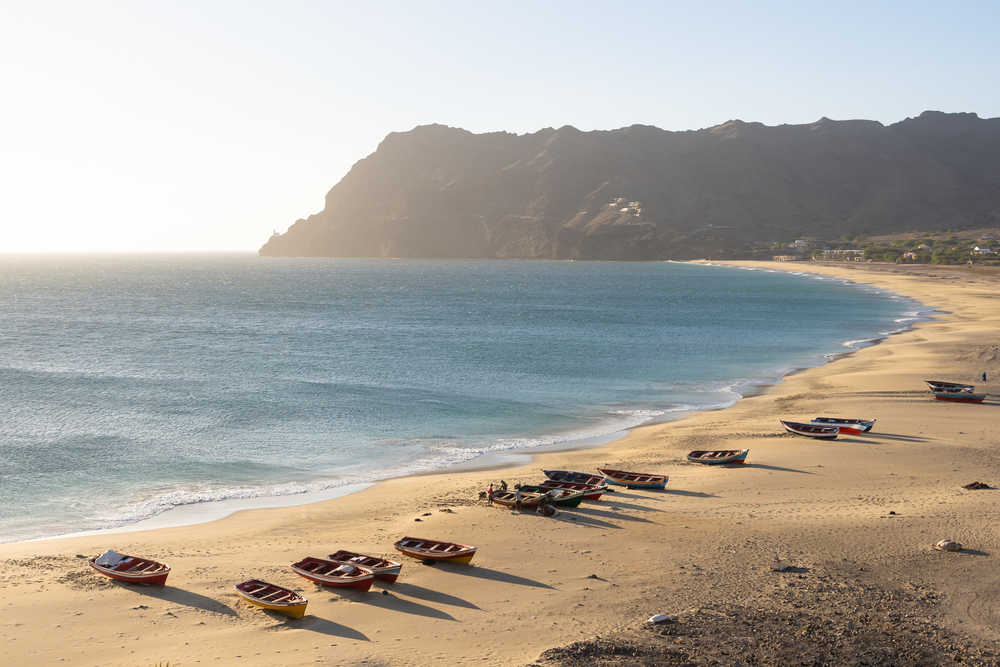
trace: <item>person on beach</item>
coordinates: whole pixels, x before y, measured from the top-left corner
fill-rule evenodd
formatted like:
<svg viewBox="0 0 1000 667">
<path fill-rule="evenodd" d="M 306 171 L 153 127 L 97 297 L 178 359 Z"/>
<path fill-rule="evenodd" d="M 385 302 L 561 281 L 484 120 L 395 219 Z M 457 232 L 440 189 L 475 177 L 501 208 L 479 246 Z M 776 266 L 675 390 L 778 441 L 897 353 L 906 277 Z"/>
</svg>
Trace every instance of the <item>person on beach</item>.
<svg viewBox="0 0 1000 667">
<path fill-rule="evenodd" d="M 500 482 L 500 490 L 503 491 L 507 491 L 508 487 L 508 486 L 505 480 L 501 479 Z"/>
<path fill-rule="evenodd" d="M 515 498 L 514 509 L 519 510 L 521 509 L 521 500 L 522 496 L 520 486 L 516 484 L 515 489 Z"/>
<path fill-rule="evenodd" d="M 982 376 L 982 382 L 987 382 L 987 375 L 986 371 L 983 371 Z"/>
<path fill-rule="evenodd" d="M 493 505 L 494 491 L 493 483 L 491 482 L 488 488 L 487 492 L 487 496 L 488 504 Z"/>
</svg>

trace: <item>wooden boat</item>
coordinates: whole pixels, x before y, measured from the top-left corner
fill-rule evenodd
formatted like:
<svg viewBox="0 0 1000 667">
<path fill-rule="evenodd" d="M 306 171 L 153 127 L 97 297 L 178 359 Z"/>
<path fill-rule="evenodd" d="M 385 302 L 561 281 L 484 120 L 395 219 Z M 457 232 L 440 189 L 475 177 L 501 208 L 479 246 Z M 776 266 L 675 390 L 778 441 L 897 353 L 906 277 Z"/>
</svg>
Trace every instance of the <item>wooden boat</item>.
<svg viewBox="0 0 1000 667">
<path fill-rule="evenodd" d="M 537 493 L 547 496 L 552 504 L 559 507 L 578 507 L 583 499 L 583 492 L 566 489 L 555 489 L 533 485 L 523 485 L 519 488 L 522 492 Z"/>
<path fill-rule="evenodd" d="M 291 565 L 291 569 L 302 577 L 319 584 L 330 587 L 357 589 L 363 591 L 369 591 L 375 577 L 372 570 L 349 563 L 312 557 L 308 557 Z"/>
<path fill-rule="evenodd" d="M 745 463 L 749 450 L 698 450 L 689 452 L 686 459 L 690 462 L 712 465 L 731 464 L 741 464 Z"/>
<path fill-rule="evenodd" d="M 933 391 L 936 400 L 972 403 L 980 403 L 986 398 L 986 394 L 977 394 L 960 391 L 943 391 L 945 392 Z"/>
<path fill-rule="evenodd" d="M 584 484 L 551 480 L 545 480 L 538 485 L 542 488 L 553 489 L 564 489 L 582 492 L 583 500 L 590 500 L 597 501 L 607 490 L 606 484 L 598 485 Z"/>
<path fill-rule="evenodd" d="M 825 426 L 810 424 L 779 420 L 788 432 L 798 435 L 819 439 L 836 439 L 840 432 L 839 426 Z"/>
<path fill-rule="evenodd" d="M 577 483 L 602 486 L 606 486 L 605 478 L 602 476 L 584 472 L 561 470 L 541 470 L 549 480 Z"/>
<path fill-rule="evenodd" d="M 97 557 L 91 558 L 88 562 L 93 569 L 102 574 L 116 580 L 131 583 L 164 586 L 171 568 L 166 564 L 149 559 L 117 553 L 112 550 L 108 550 Z"/>
<path fill-rule="evenodd" d="M 401 571 L 402 563 L 387 559 L 344 550 L 340 550 L 328 556 L 331 561 L 345 562 L 371 570 L 376 578 L 385 580 L 391 583 L 396 581 Z"/>
<path fill-rule="evenodd" d="M 826 417 L 815 417 L 810 423 L 814 425 L 818 425 L 823 426 L 827 425 L 832 426 L 837 426 L 842 434 L 858 435 L 870 431 L 876 421 L 875 419 L 859 419 Z"/>
<path fill-rule="evenodd" d="M 394 547 L 403 554 L 421 560 L 427 560 L 468 564 L 476 553 L 478 547 L 449 542 L 411 537 L 404 537 L 395 543 Z"/>
<path fill-rule="evenodd" d="M 494 491 L 493 498 L 494 504 L 512 508 L 534 508 L 540 503 L 545 494 L 527 492 L 522 490 L 519 495 L 518 490 L 510 490 L 506 491 Z"/>
<path fill-rule="evenodd" d="M 601 468 L 597 469 L 603 474 L 608 483 L 633 488 L 664 489 L 668 480 L 668 476 L 643 473 L 631 472 L 612 469 Z"/>
<path fill-rule="evenodd" d="M 305 597 L 286 588 L 255 579 L 251 579 L 235 585 L 235 590 L 240 597 L 253 605 L 298 619 L 303 617 L 308 601 Z"/>
<path fill-rule="evenodd" d="M 930 390 L 935 392 L 939 391 L 962 392 L 970 393 L 974 391 L 974 385 L 950 382 L 945 381 L 925 380 L 925 383 L 929 385 Z"/>
</svg>

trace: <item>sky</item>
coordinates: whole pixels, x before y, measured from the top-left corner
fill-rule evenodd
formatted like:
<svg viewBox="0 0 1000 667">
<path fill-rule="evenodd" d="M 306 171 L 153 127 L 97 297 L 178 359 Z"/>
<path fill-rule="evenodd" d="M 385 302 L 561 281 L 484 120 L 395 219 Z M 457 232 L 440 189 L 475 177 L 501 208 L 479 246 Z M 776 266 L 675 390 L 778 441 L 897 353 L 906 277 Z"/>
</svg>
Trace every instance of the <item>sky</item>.
<svg viewBox="0 0 1000 667">
<path fill-rule="evenodd" d="M 296 220 L 322 210 L 325 193 L 390 132 L 436 122 L 479 132 L 503 130 L 520 133 L 569 124 L 583 130 L 616 128 L 642 122 L 670 130 L 698 129 L 736 118 L 770 124 L 815 122 L 819 117 L 875 119 L 887 124 L 933 109 L 1000 117 L 1000 2 L 645 2 L 483 1 L 247 2 L 2 0 L 0 18 L 0 252 L 97 252 L 252 251 Z"/>
</svg>

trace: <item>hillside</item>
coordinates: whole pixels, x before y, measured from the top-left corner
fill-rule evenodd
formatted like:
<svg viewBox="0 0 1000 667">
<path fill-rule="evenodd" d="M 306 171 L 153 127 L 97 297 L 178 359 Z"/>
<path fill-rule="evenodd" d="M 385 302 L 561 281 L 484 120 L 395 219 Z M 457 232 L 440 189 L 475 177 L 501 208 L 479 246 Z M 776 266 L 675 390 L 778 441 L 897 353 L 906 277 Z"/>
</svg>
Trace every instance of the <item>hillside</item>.
<svg viewBox="0 0 1000 667">
<path fill-rule="evenodd" d="M 769 126 L 735 120 L 703 130 L 674 132 L 638 125 L 610 131 L 582 132 L 570 126 L 523 135 L 471 132 L 434 124 L 388 135 L 373 154 L 359 161 L 326 195 L 325 208 L 272 237 L 259 251 L 264 256 L 469 257 L 512 258 L 644 259 L 736 256 L 747 243 L 810 236 L 823 238 L 1000 226 L 1000 118 L 980 119 L 976 114 L 929 112 L 887 126 L 875 121 L 822 119 L 812 124 Z"/>
</svg>

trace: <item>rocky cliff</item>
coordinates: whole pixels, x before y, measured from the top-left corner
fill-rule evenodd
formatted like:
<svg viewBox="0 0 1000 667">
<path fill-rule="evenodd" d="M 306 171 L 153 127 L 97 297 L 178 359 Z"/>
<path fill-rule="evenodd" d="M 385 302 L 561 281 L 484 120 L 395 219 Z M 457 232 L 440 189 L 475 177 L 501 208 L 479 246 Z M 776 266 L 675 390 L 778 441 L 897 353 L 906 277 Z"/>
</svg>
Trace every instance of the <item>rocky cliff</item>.
<svg viewBox="0 0 1000 667">
<path fill-rule="evenodd" d="M 703 130 L 674 132 L 638 125 L 610 131 L 583 132 L 568 126 L 519 136 L 507 133 L 476 134 L 435 124 L 388 135 L 374 153 L 358 162 L 326 195 L 325 208 L 271 238 L 259 251 L 266 256 L 456 257 L 622 259 L 682 258 L 725 254 L 752 242 L 811 235 L 826 238 L 910 231 L 996 226 L 1000 223 L 1000 118 L 982 119 L 971 113 L 948 114 L 930 111 L 891 125 L 866 120 L 835 121 L 825 118 L 811 124 L 771 126 L 735 120 Z"/>
</svg>

